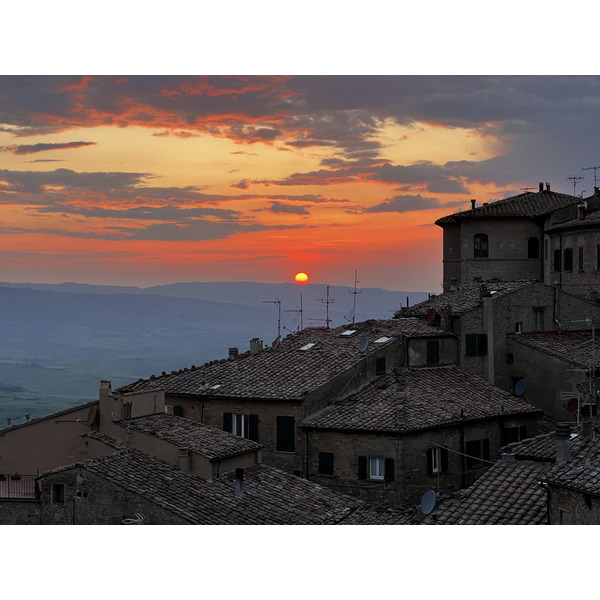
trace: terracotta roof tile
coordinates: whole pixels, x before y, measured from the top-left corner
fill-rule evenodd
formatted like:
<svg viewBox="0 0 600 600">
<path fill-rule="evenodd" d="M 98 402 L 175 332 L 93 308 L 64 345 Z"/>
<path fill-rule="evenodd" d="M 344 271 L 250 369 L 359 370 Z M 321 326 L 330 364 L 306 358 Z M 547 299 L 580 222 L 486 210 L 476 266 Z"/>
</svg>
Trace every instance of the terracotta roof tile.
<svg viewBox="0 0 600 600">
<path fill-rule="evenodd" d="M 258 450 L 263 447 L 256 442 L 245 438 L 239 437 L 225 431 L 212 427 L 181 417 L 162 413 L 153 415 L 139 417 L 120 421 L 120 425 L 153 437 L 159 438 L 183 448 L 187 448 L 209 458 L 211 461 Z"/>
<path fill-rule="evenodd" d="M 496 524 L 517 525 L 547 524 L 547 498 L 545 490 L 538 483 L 545 471 L 550 467 L 544 462 L 500 460 L 489 469 L 471 486 L 458 492 L 454 498 L 442 500 L 433 512 L 424 519 L 423 524 L 453 525 L 460 524 L 492 525 Z"/>
<path fill-rule="evenodd" d="M 359 392 L 348 397 L 344 401 L 331 404 L 306 417 L 302 426 L 325 429 L 369 430 L 405 432 L 472 420 L 482 419 L 511 414 L 534 415 L 542 412 L 513 395 L 491 385 L 485 380 L 465 370 L 455 367 L 404 369 L 397 374 L 386 375 L 370 384 Z"/>
<path fill-rule="evenodd" d="M 261 464 L 244 469 L 244 493 L 242 499 L 235 496 L 235 474 L 232 472 L 208 482 L 181 470 L 169 464 L 132 449 L 97 459 L 86 460 L 77 465 L 155 503 L 193 524 L 286 524 L 333 524 L 343 519 L 356 508 L 363 505 L 362 501 L 342 495 L 305 480 Z"/>
<path fill-rule="evenodd" d="M 594 367 L 600 367 L 600 341 L 592 341 L 592 330 L 585 330 L 565 331 L 561 332 L 555 331 L 535 332 L 516 334 L 509 334 L 510 339 L 515 342 L 535 349 L 546 354 L 583 368 L 588 368 L 593 355 Z"/>
<path fill-rule="evenodd" d="M 376 352 L 385 345 L 396 343 L 400 335 L 415 337 L 445 335 L 440 330 L 416 319 L 402 319 L 373 320 L 333 329 L 318 328 L 305 330 L 285 337 L 276 349 L 266 349 L 257 354 L 246 353 L 230 360 L 225 359 L 196 368 L 187 369 L 135 382 L 120 388 L 117 392 L 124 394 L 163 390 L 168 393 L 179 394 L 276 399 L 302 400 L 308 391 L 317 389 L 345 370 L 349 369 L 365 356 Z M 364 353 L 359 350 L 364 339 L 370 341 Z M 356 332 L 351 335 L 342 335 L 349 330 Z"/>
<path fill-rule="evenodd" d="M 402 308 L 400 312 L 403 317 L 425 317 L 432 307 L 438 311 L 450 308 L 452 315 L 461 315 L 482 306 L 481 289 L 483 285 L 494 300 L 502 298 L 525 287 L 536 284 L 540 282 L 530 280 L 506 281 L 494 279 L 484 281 L 463 283 L 459 285 L 456 291 L 449 291 L 435 296 L 411 307 Z"/>
<path fill-rule="evenodd" d="M 572 445 L 572 450 L 568 458 L 550 468 L 544 476 L 544 480 L 550 483 L 567 487 L 581 491 L 600 495 L 600 455 L 600 440 L 586 441 L 582 439 Z"/>
<path fill-rule="evenodd" d="M 473 209 L 452 214 L 438 219 L 435 223 L 440 226 L 451 223 L 455 223 L 461 220 L 482 218 L 535 217 L 546 215 L 556 210 L 581 202 L 580 198 L 566 194 L 544 190 L 540 192 L 528 192 L 479 206 Z"/>
</svg>

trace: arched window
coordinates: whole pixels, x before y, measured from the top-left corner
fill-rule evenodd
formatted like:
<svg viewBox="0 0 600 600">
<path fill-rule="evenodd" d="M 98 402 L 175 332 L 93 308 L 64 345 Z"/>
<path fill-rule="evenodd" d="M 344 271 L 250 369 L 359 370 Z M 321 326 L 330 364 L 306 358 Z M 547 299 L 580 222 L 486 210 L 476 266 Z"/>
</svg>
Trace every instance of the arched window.
<svg viewBox="0 0 600 600">
<path fill-rule="evenodd" d="M 474 258 L 488 258 L 488 234 L 476 234 L 474 237 Z"/>
</svg>

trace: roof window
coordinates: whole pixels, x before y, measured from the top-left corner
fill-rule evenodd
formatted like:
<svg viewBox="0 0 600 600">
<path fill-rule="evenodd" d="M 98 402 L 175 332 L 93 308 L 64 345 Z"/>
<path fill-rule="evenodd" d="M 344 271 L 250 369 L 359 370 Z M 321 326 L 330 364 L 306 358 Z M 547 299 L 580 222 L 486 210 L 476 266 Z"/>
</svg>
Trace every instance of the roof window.
<svg viewBox="0 0 600 600">
<path fill-rule="evenodd" d="M 356 329 L 350 329 L 346 330 L 340 334 L 340 337 L 350 337 L 356 334 L 359 331 Z"/>
<path fill-rule="evenodd" d="M 390 337 L 387 337 L 383 336 L 385 337 L 381 337 L 374 341 L 374 343 L 379 343 L 379 344 L 388 342 L 389 341 L 393 338 Z"/>
<path fill-rule="evenodd" d="M 301 351 L 306 351 L 310 349 L 311 348 L 317 344 L 315 343 L 309 343 L 300 348 Z"/>
</svg>

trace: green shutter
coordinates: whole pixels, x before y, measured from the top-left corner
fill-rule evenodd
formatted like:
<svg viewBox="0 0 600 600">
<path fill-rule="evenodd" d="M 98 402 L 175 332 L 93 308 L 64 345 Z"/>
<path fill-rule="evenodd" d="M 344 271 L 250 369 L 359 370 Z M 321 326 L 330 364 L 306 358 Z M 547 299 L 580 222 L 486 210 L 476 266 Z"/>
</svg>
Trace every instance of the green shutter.
<svg viewBox="0 0 600 600">
<path fill-rule="evenodd" d="M 394 458 L 385 458 L 384 463 L 384 481 L 389 482 L 394 482 Z"/>
<path fill-rule="evenodd" d="M 223 413 L 223 428 L 225 431 L 232 432 L 232 414 L 230 413 Z"/>
<path fill-rule="evenodd" d="M 365 480 L 367 477 L 367 457 L 365 456 L 358 456 L 358 476 L 359 480 Z"/>
<path fill-rule="evenodd" d="M 258 415 L 254 414 L 250 414 L 249 417 L 249 436 L 248 436 L 250 440 L 258 442 Z"/>
</svg>

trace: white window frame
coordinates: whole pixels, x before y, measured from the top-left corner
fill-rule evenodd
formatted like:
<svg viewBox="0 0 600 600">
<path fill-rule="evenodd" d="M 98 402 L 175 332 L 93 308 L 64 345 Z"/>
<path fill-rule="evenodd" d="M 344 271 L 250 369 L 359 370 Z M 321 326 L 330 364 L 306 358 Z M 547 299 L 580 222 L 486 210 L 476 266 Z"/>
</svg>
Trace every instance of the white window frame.
<svg viewBox="0 0 600 600">
<path fill-rule="evenodd" d="M 248 415 L 244 414 L 240 414 L 232 413 L 232 434 L 239 437 L 248 438 L 249 434 L 249 419 Z"/>
<path fill-rule="evenodd" d="M 431 473 L 442 473 L 441 458 L 441 448 L 437 447 L 431 448 Z"/>
<path fill-rule="evenodd" d="M 369 479 L 374 480 L 384 480 L 385 476 L 385 459 L 381 457 L 368 457 L 369 475 Z"/>
</svg>

